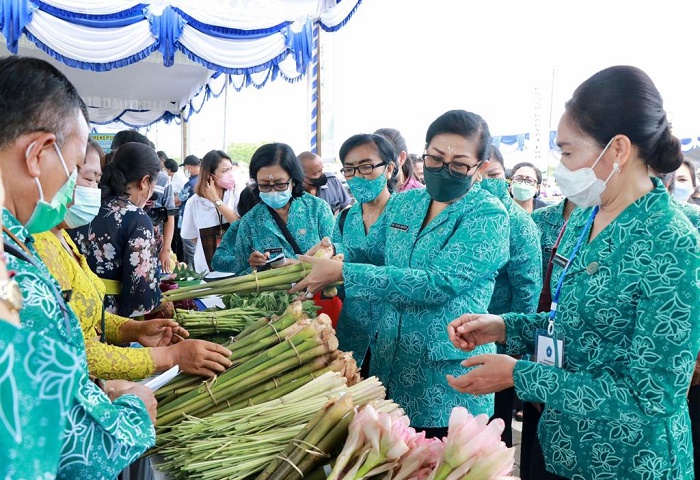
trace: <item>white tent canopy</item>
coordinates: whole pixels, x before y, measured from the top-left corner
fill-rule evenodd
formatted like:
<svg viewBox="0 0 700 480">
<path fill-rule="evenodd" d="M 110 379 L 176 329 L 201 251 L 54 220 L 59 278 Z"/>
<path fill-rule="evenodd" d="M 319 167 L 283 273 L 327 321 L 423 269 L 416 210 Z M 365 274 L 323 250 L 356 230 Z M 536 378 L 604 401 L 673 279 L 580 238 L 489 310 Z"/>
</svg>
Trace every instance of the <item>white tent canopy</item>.
<svg viewBox="0 0 700 480">
<path fill-rule="evenodd" d="M 28 55 L 47 59 L 63 71 L 76 86 L 90 108 L 93 123 L 104 124 L 118 121 L 137 128 L 160 120 L 185 119 L 199 110 L 209 96 L 219 96 L 227 81 L 237 90 L 249 86 L 262 87 L 268 81 L 281 77 L 290 82 L 298 81 L 307 71 L 313 54 L 312 30 L 319 27 L 330 32 L 342 27 L 359 5 L 360 0 L 219 0 L 212 1 L 182 0 L 141 2 L 114 0 L 87 2 L 76 0 L 11 0 L 0 3 L 0 30 L 7 41 L 0 54 Z"/>
</svg>

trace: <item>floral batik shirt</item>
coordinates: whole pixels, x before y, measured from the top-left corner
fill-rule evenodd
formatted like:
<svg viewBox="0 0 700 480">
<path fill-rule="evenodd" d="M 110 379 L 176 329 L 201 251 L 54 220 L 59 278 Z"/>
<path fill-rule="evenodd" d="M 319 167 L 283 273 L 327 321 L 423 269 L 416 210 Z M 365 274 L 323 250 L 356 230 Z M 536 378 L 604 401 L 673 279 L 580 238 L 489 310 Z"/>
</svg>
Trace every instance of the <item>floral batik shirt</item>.
<svg viewBox="0 0 700 480">
<path fill-rule="evenodd" d="M 592 240 L 583 242 L 564 276 L 554 327 L 555 334 L 564 336 L 563 368 L 518 360 L 513 373 L 516 394 L 524 401 L 544 402 L 546 406 L 538 426 L 538 432 L 548 470 L 570 479 L 693 479 L 693 450 L 686 397 L 700 344 L 700 234 L 674 203 L 658 179 L 653 179 L 655 188 L 628 207 Z M 511 354 L 533 352 L 536 328 L 547 328 L 548 313 L 529 315 L 505 314 L 507 352 Z M 571 215 L 557 253 L 569 259 L 578 240 L 590 236 L 587 221 L 593 210 L 576 208 Z M 550 286 L 555 290 L 563 269 L 555 265 Z"/>
<path fill-rule="evenodd" d="M 58 478 L 112 479 L 155 443 L 155 431 L 145 406 L 139 398 L 133 395 L 123 395 L 113 402 L 89 379 L 83 337 L 79 322 L 70 307 L 63 300 L 60 288 L 33 248 L 33 239 L 26 230 L 6 208 L 3 212 L 3 225 L 22 243 L 17 243 L 8 233 L 4 232 L 4 240 L 19 250 L 28 249 L 26 255 L 29 261 L 8 254 L 8 270 L 14 270 L 23 295 L 24 305 L 20 313 L 21 325 L 29 331 L 68 345 L 77 352 L 80 364 L 80 376 L 76 379 L 77 391 L 68 408 L 67 423 L 62 439 Z"/>
<path fill-rule="evenodd" d="M 104 300 L 107 311 L 123 317 L 137 317 L 148 313 L 159 305 L 160 299 L 159 282 L 157 276 L 158 257 L 152 222 L 146 213 L 124 197 L 115 196 L 104 203 L 95 219 L 89 224 L 69 231 L 70 236 L 86 258 L 91 270 L 100 278 L 121 282 L 121 293 L 117 295 L 107 295 Z"/>
</svg>

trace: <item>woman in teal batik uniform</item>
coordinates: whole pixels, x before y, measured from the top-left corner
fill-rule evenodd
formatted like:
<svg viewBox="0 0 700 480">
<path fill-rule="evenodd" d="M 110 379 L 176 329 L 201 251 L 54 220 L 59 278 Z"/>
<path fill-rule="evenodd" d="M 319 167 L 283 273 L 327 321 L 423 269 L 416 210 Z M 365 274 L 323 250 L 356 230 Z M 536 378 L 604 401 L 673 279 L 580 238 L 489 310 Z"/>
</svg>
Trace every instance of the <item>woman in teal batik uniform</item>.
<svg viewBox="0 0 700 480">
<path fill-rule="evenodd" d="M 700 323 L 697 307 L 700 302 L 700 236 L 667 194 L 659 180 L 648 178 L 647 166 L 661 173 L 675 170 L 683 160 L 678 140 L 672 135 L 658 91 L 645 73 L 635 67 L 619 66 L 600 71 L 582 84 L 574 93 L 559 124 L 557 141 L 563 158 L 554 175 L 564 195 L 579 206 L 571 216 L 557 252 L 563 261 L 556 261 L 551 283 L 556 309 L 550 314 L 464 315 L 450 324 L 449 334 L 455 345 L 468 351 L 480 342 L 505 341 L 509 354 L 536 351 L 539 342 L 541 360 L 556 359 L 555 343 L 543 335 L 535 339 L 536 328 L 564 336 L 563 366 L 515 360 L 505 355 L 472 357 L 466 364 L 481 365 L 459 379 L 451 379 L 451 384 L 461 391 L 479 394 L 515 384 L 517 394 L 524 400 L 546 403 L 538 430 L 546 467 L 555 478 L 693 479 L 692 447 L 686 395 L 700 344 Z"/>
<path fill-rule="evenodd" d="M 444 114 L 431 124 L 426 135 L 425 172 L 426 189 L 416 189 L 395 195 L 386 210 L 384 266 L 302 257 L 314 265 L 311 274 L 292 290 L 299 291 L 307 287 L 313 291 L 336 281 L 344 281 L 346 298 L 362 298 L 374 304 L 382 304 L 382 315 L 377 320 L 377 335 L 371 346 L 370 374 L 377 375 L 387 388 L 387 394 L 405 410 L 415 427 L 426 430 L 429 436 L 444 436 L 452 407 L 465 406 L 474 414 L 484 413 L 492 415 L 493 397 L 464 395 L 449 388 L 445 375 L 464 372 L 460 364 L 466 355 L 450 344 L 446 330 L 451 314 L 473 307 L 485 313 L 493 291 L 496 273 L 507 262 L 509 225 L 506 210 L 500 202 L 474 182 L 474 176 L 488 165 L 490 136 L 487 124 L 477 114 L 455 109 Z M 480 346 L 475 354 L 495 352 L 495 345 Z"/>
<path fill-rule="evenodd" d="M 261 146 L 252 156 L 250 167 L 250 176 L 256 183 L 254 193 L 262 200 L 227 231 L 215 253 L 211 264 L 216 271 L 231 272 L 240 275 L 251 273 L 254 268 L 264 267 L 270 257 L 282 252 L 287 259 L 292 259 L 315 246 L 324 237 L 332 237 L 334 217 L 327 202 L 304 192 L 303 182 L 304 173 L 291 147 L 282 143 L 273 143 Z M 284 225 L 298 249 L 288 240 L 279 222 Z"/>
<path fill-rule="evenodd" d="M 383 242 L 377 240 L 377 235 L 383 235 L 386 217 L 385 208 L 395 185 L 398 168 L 395 151 L 390 142 L 380 135 L 374 134 L 358 134 L 347 139 L 340 148 L 340 159 L 343 165 L 341 171 L 347 180 L 351 192 L 356 201 L 354 205 L 338 215 L 332 239 L 338 252 L 343 252 L 345 262 L 381 265 L 384 261 L 385 246 Z M 374 326 L 380 315 L 381 304 L 360 298 L 345 298 L 336 329 L 340 350 L 353 352 L 355 359 L 360 366 L 365 360 Z"/>
<path fill-rule="evenodd" d="M 491 146 L 490 163 L 480 184 L 482 188 L 497 197 L 507 209 L 510 223 L 510 234 L 509 243 L 510 257 L 507 264 L 499 270 L 493 294 L 488 309 L 489 313 L 500 314 L 509 312 L 526 313 L 536 313 L 542 286 L 540 240 L 539 230 L 529 214 L 512 199 L 508 192 L 503 158 L 497 147 Z M 505 426 L 501 438 L 508 447 L 512 447 L 512 428 L 513 410 L 515 406 L 515 392 L 513 387 L 495 393 L 494 408 L 494 417 L 503 419 Z"/>
</svg>

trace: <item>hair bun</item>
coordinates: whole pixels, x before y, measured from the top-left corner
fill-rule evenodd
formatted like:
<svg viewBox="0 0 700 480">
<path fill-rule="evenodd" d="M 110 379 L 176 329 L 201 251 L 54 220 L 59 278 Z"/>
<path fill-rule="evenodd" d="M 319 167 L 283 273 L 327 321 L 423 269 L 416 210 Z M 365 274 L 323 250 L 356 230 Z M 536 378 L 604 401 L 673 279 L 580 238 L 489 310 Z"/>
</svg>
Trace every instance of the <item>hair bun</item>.
<svg viewBox="0 0 700 480">
<path fill-rule="evenodd" d="M 656 143 L 656 147 L 648 160 L 648 166 L 658 173 L 670 173 L 675 171 L 681 166 L 683 159 L 683 155 L 680 141 L 671 132 L 670 125 L 665 121 L 665 127 Z"/>
</svg>

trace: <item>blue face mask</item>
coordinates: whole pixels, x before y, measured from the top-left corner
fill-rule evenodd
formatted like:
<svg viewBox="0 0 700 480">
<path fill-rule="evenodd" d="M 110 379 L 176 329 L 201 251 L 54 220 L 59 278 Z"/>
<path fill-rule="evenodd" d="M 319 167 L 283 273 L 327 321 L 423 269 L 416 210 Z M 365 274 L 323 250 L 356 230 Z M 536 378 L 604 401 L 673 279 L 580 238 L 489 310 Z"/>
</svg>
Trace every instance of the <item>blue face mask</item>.
<svg viewBox="0 0 700 480">
<path fill-rule="evenodd" d="M 291 187 L 286 190 L 281 192 L 276 191 L 266 192 L 259 192 L 260 199 L 268 206 L 273 209 L 279 209 L 283 207 L 292 199 Z"/>
<path fill-rule="evenodd" d="M 76 185 L 74 192 L 73 204 L 68 209 L 65 214 L 64 221 L 69 228 L 76 228 L 90 223 L 96 216 L 99 212 L 101 205 L 101 190 L 98 188 L 93 188 Z"/>
<path fill-rule="evenodd" d="M 359 203 L 367 203 L 376 199 L 387 185 L 387 176 L 383 174 L 375 179 L 367 179 L 356 175 L 348 180 L 348 186 L 350 189 L 352 194 Z"/>
</svg>

